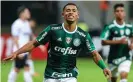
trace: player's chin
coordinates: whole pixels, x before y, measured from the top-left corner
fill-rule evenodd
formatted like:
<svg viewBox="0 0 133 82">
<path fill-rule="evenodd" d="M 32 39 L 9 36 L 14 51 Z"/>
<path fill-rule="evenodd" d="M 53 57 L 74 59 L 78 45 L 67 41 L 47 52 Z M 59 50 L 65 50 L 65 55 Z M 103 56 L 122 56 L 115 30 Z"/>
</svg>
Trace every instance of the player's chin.
<svg viewBox="0 0 133 82">
<path fill-rule="evenodd" d="M 71 20 L 67 20 L 67 23 L 70 24 L 74 23 L 75 22 Z"/>
<path fill-rule="evenodd" d="M 117 17 L 117 19 L 122 20 L 123 20 L 124 17 Z"/>
</svg>

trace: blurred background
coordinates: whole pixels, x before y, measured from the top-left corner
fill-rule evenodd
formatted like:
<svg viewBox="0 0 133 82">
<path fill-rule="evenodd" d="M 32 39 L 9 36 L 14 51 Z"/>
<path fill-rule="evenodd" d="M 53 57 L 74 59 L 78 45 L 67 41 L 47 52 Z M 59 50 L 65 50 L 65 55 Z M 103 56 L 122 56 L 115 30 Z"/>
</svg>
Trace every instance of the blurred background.
<svg viewBox="0 0 133 82">
<path fill-rule="evenodd" d="M 79 7 L 80 17 L 79 21 L 78 22 L 78 26 L 81 26 L 83 30 L 89 32 L 96 47 L 96 48 L 101 54 L 105 60 L 108 54 L 108 46 L 106 47 L 102 47 L 100 38 L 99 38 L 101 31 L 105 25 L 111 22 L 113 22 L 112 21 L 114 17 L 113 12 L 113 8 L 114 4 L 119 3 L 123 3 L 125 4 L 126 18 L 125 18 L 127 22 L 133 23 L 133 1 L 104 1 L 106 2 L 100 1 L 1 1 L 1 38 L 0 36 L 1 44 L 0 42 L 1 50 L 1 57 L 2 59 L 11 54 L 12 50 L 11 28 L 12 23 L 18 18 L 17 15 L 17 8 L 20 6 L 24 5 L 30 9 L 31 15 L 35 20 L 36 18 L 37 25 L 33 32 L 34 32 L 35 35 L 38 35 L 44 28 L 50 24 L 62 23 L 62 19 L 63 21 L 61 14 L 63 6 L 69 2 L 71 2 L 75 3 Z M 85 49 L 79 54 L 77 68 L 78 66 L 79 70 L 80 73 L 78 77 L 78 82 L 89 82 L 87 81 L 96 82 L 107 82 L 102 73 L 102 72 L 93 62 L 91 58 L 88 54 L 89 53 L 85 53 Z M 44 69 L 46 64 L 47 52 L 48 51 L 43 52 L 38 48 L 37 48 L 33 50 L 32 55 L 33 53 L 32 57 L 35 62 L 35 67 L 36 71 L 40 73 L 40 76 L 38 77 L 34 77 L 34 82 L 42 82 Z M 6 82 L 11 65 L 11 62 L 6 63 L 8 64 L 2 64 L 1 71 L 2 69 L 2 73 L 1 78 L 2 76 L 2 81 L 0 82 Z M 133 65 L 129 74 L 129 82 L 133 82 Z M 23 76 L 20 72 L 20 74 L 18 77 L 17 82 L 23 82 Z"/>
</svg>

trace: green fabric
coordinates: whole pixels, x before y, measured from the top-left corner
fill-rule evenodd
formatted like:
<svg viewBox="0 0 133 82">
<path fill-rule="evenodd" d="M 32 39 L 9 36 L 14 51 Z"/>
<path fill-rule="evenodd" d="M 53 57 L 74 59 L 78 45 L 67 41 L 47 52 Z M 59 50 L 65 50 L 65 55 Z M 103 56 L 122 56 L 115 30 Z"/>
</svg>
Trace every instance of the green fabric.
<svg viewBox="0 0 133 82">
<path fill-rule="evenodd" d="M 93 43 L 89 34 L 78 27 L 76 28 L 78 29 L 73 32 L 69 32 L 65 30 L 63 24 L 54 24 L 49 26 L 40 33 L 40 35 L 38 35 L 36 39 L 38 43 L 43 44 L 47 44 L 45 43 L 49 42 L 49 49 L 47 62 L 47 66 L 45 72 L 45 77 L 48 78 L 62 78 L 73 77 L 77 77 L 77 70 L 75 70 L 76 66 L 76 57 L 77 57 L 79 52 L 80 52 L 85 46 L 89 53 L 95 50 L 95 47 Z"/>
<path fill-rule="evenodd" d="M 128 24 L 124 23 L 126 24 L 122 26 L 115 24 L 113 21 L 112 23 L 107 25 L 104 27 L 100 37 L 101 37 L 102 40 L 120 40 L 125 37 L 128 41 L 132 36 L 133 38 L 133 26 L 130 24 Z M 130 53 L 129 55 L 130 48 L 129 50 L 128 44 L 117 44 L 115 45 L 110 45 L 110 49 L 108 59 L 108 63 L 115 63 L 113 61 L 118 59 L 121 58 L 126 57 L 126 59 L 130 59 Z"/>
<path fill-rule="evenodd" d="M 102 69 L 105 69 L 106 67 L 106 66 L 103 60 L 99 60 L 98 62 L 98 66 Z"/>
</svg>

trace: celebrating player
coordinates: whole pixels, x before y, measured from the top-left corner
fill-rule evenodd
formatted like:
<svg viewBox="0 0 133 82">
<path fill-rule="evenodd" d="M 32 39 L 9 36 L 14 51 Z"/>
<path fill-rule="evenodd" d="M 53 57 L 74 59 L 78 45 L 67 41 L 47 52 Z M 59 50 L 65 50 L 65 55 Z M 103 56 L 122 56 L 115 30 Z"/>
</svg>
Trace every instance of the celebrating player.
<svg viewBox="0 0 133 82">
<path fill-rule="evenodd" d="M 36 40 L 31 41 L 12 54 L 12 55 L 4 59 L 5 61 L 11 59 L 11 60 L 16 59 L 17 56 L 19 56 L 19 54 L 31 51 L 34 48 L 38 46 L 43 44 L 43 45 L 49 42 L 49 48 L 47 64 L 44 75 L 45 77 L 45 81 L 43 82 L 77 82 L 77 80 L 76 78 L 78 74 L 78 71 L 76 67 L 76 58 L 80 50 L 85 46 L 87 47 L 89 53 L 90 52 L 92 54 L 94 61 L 101 69 L 102 67 L 105 76 L 109 76 L 109 78 L 111 78 L 111 74 L 110 70 L 106 67 L 101 57 L 97 51 L 96 51 L 90 36 L 87 32 L 85 32 L 78 27 L 77 26 L 77 21 L 79 17 L 78 7 L 73 3 L 69 3 L 65 5 L 63 9 L 62 15 L 64 19 L 64 22 L 61 24 L 56 24 L 50 25 L 40 33 L 36 39 Z"/>
</svg>

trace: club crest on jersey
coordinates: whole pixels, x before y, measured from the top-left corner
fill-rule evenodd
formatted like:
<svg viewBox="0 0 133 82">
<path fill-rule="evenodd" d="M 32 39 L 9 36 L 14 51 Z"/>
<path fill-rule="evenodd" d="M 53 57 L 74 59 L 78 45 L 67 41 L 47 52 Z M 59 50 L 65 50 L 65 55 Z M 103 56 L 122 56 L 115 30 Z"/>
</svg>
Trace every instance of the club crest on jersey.
<svg viewBox="0 0 133 82">
<path fill-rule="evenodd" d="M 68 37 L 66 37 L 66 43 L 69 44 L 71 42 L 72 38 Z"/>
<path fill-rule="evenodd" d="M 127 29 L 126 30 L 125 29 L 126 35 L 130 35 L 130 33 L 131 33 L 129 29 Z"/>
<path fill-rule="evenodd" d="M 80 45 L 81 43 L 80 39 L 76 38 L 76 40 L 75 38 L 73 42 L 74 46 L 76 46 L 76 47 Z"/>
</svg>

